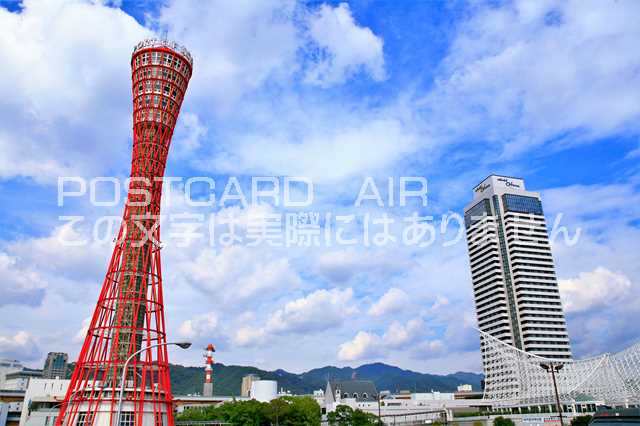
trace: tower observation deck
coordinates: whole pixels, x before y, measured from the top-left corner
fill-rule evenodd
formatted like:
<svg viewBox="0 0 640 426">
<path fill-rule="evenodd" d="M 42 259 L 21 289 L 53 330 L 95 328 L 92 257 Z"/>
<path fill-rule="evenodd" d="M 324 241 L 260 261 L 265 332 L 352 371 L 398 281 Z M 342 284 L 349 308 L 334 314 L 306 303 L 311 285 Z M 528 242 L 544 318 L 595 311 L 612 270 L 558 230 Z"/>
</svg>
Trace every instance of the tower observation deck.
<svg viewBox="0 0 640 426">
<path fill-rule="evenodd" d="M 119 389 L 124 386 L 124 402 L 119 426 L 173 426 L 172 399 L 167 353 L 160 253 L 160 234 L 159 223 L 162 182 L 171 140 L 181 106 L 192 72 L 193 59 L 184 47 L 166 40 L 148 39 L 135 46 L 131 59 L 133 107 L 133 147 L 129 190 L 122 221 L 102 288 L 57 421 L 56 426 L 113 426 L 117 415 Z M 126 360 L 133 357 L 128 364 L 124 382 L 120 380 Z"/>
</svg>

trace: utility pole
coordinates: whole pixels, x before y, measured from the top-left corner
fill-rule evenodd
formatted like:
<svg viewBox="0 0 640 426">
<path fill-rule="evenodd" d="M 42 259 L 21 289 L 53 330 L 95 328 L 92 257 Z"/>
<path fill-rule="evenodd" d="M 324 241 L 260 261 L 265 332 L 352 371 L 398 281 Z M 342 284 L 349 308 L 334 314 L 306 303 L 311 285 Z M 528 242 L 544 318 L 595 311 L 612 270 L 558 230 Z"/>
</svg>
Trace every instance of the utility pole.
<svg viewBox="0 0 640 426">
<path fill-rule="evenodd" d="M 378 421 L 379 425 L 382 425 L 381 412 L 381 407 L 380 394 L 379 391 L 377 395 L 378 409 Z"/>
<path fill-rule="evenodd" d="M 560 401 L 557 385 L 555 374 L 563 368 L 563 364 L 558 364 L 556 365 L 552 363 L 546 364 L 540 364 L 541 368 L 542 368 L 546 371 L 551 373 L 554 390 L 557 408 L 559 414 L 560 426 L 564 426 L 562 412 L 562 407 Z"/>
</svg>

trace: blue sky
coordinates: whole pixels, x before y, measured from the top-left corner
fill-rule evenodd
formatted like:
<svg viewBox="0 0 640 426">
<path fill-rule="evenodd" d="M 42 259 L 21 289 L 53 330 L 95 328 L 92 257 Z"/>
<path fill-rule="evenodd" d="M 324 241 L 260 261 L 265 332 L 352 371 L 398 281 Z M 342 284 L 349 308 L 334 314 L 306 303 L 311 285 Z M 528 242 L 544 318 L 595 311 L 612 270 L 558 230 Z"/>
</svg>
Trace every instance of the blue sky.
<svg viewBox="0 0 640 426">
<path fill-rule="evenodd" d="M 232 175 L 247 189 L 252 176 L 306 176 L 314 180 L 315 200 L 309 211 L 358 217 L 350 231 L 360 231 L 364 214 L 392 217 L 399 224 L 414 211 L 440 219 L 444 213 L 461 213 L 474 185 L 492 172 L 523 177 L 529 190 L 540 191 L 550 224 L 560 213 L 569 233 L 582 232 L 575 246 L 556 239 L 553 248 L 574 354 L 579 357 L 622 349 L 640 337 L 632 325 L 640 313 L 640 167 L 640 65 L 638 16 L 640 3 L 633 1 L 396 2 L 392 1 L 318 2 L 271 1 L 223 2 L 171 1 L 93 2 L 57 1 L 0 2 L 0 51 L 3 73 L 0 85 L 0 283 L 0 354 L 39 365 L 48 351 L 66 351 L 75 358 L 107 267 L 111 246 L 94 240 L 93 227 L 100 217 L 121 215 L 122 203 L 108 207 L 93 206 L 88 194 L 57 205 L 58 176 L 127 178 L 132 144 L 129 54 L 139 40 L 164 33 L 188 47 L 195 58 L 193 74 L 172 144 L 166 174 L 184 179 L 164 189 L 180 201 L 186 178 L 203 175 L 215 179 L 218 199 Z M 481 371 L 465 241 L 444 248 L 442 243 L 456 233 L 453 227 L 428 247 L 385 246 L 275 247 L 212 247 L 202 240 L 181 248 L 164 232 L 163 268 L 168 332 L 172 338 L 189 338 L 202 348 L 211 341 L 217 345 L 220 362 L 301 371 L 326 364 L 351 365 L 377 360 L 424 372 Z M 353 206 L 360 187 L 370 175 L 385 196 L 388 177 L 423 176 L 428 182 L 428 206 Z M 238 206 L 193 207 L 179 201 L 164 207 L 164 214 L 236 214 L 245 222 L 253 213 L 282 213 L 284 209 L 267 202 L 244 209 Z M 200 352 L 172 352 L 172 361 L 199 366 Z M 113 188 L 98 185 L 96 197 L 103 200 L 113 196 Z M 84 216 L 84 221 L 71 227 L 59 217 Z M 59 240 L 88 240 L 82 248 L 62 245 Z M 203 198 L 206 188 L 195 185 L 195 192 Z"/>
</svg>

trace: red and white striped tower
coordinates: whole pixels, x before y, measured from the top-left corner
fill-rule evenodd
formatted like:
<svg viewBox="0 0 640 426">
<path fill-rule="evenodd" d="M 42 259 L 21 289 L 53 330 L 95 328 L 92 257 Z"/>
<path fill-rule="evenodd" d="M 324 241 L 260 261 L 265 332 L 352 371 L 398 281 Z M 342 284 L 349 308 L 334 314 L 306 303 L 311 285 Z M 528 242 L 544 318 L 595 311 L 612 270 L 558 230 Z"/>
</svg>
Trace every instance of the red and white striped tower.
<svg viewBox="0 0 640 426">
<path fill-rule="evenodd" d="M 159 221 L 162 190 L 162 181 L 172 136 L 183 99 L 192 71 L 192 57 L 185 48 L 169 41 L 152 39 L 141 42 L 134 49 L 131 59 L 133 91 L 133 148 L 129 190 L 122 221 L 106 276 L 57 421 L 55 426 L 173 426 L 172 394 L 169 376 L 160 255 L 161 250 Z M 118 417 L 120 391 L 123 395 L 122 415 Z M 120 418 L 120 425 L 113 424 Z"/>
<path fill-rule="evenodd" d="M 213 370 L 212 366 L 214 361 L 213 356 L 215 349 L 214 345 L 210 343 L 205 349 L 205 353 L 203 355 L 206 361 L 205 370 L 205 378 L 203 388 L 203 396 L 208 397 L 213 396 Z"/>
</svg>

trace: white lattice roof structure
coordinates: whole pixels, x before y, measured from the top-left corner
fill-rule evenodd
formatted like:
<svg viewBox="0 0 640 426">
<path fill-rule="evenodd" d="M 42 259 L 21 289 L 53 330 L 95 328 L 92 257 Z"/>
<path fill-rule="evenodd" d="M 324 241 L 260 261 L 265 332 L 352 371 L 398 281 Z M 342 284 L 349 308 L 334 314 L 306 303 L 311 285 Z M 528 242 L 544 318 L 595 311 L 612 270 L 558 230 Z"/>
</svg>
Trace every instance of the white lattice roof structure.
<svg viewBox="0 0 640 426">
<path fill-rule="evenodd" d="M 613 354 L 608 353 L 592 358 L 580 360 L 567 360 L 548 359 L 528 353 L 507 344 L 485 332 L 480 331 L 482 356 L 485 362 L 485 389 L 484 398 L 508 405 L 539 404 L 553 404 L 555 400 L 551 374 L 541 367 L 541 364 L 562 364 L 562 368 L 555 374 L 561 401 L 568 403 L 576 401 L 602 401 L 609 404 L 640 403 L 640 342 L 620 352 Z"/>
</svg>

